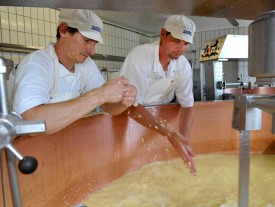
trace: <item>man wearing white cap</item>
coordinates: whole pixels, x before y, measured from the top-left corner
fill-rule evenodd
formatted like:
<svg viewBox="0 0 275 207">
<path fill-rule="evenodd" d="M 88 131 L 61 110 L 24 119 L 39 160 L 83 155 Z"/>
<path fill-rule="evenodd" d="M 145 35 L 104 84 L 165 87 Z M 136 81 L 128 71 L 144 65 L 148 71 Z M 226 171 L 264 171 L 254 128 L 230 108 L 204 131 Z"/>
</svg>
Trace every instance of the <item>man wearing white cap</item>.
<svg viewBox="0 0 275 207">
<path fill-rule="evenodd" d="M 179 120 L 179 128 L 180 132 L 184 138 L 182 141 L 189 139 L 189 136 L 192 125 L 193 115 L 193 105 L 194 101 L 192 89 L 193 87 L 192 70 L 188 61 L 183 55 L 193 41 L 194 34 L 196 27 L 193 21 L 187 17 L 182 15 L 172 15 L 166 20 L 165 24 L 160 33 L 160 41 L 150 44 L 146 44 L 138 46 L 131 51 L 127 56 L 119 74 L 124 75 L 137 89 L 137 102 L 143 105 L 150 105 L 171 103 L 175 95 L 181 106 L 181 112 Z M 184 143 L 185 148 L 189 151 L 190 156 L 194 156 L 189 144 Z"/>
<path fill-rule="evenodd" d="M 22 115 L 23 119 L 28 120 L 45 120 L 46 123 L 47 133 L 52 133 L 62 129 L 83 116 L 100 106 L 106 111 L 112 114 L 116 114 L 126 110 L 128 106 L 134 103 L 136 94 L 136 88 L 131 86 L 126 78 L 121 77 L 105 82 L 100 72 L 95 63 L 89 56 L 95 54 L 95 46 L 98 42 L 103 44 L 103 40 L 101 34 L 103 26 L 102 20 L 90 10 L 61 9 L 59 19 L 59 26 L 57 30 L 57 41 L 54 45 L 50 43 L 45 49 L 34 52 L 30 54 L 20 63 L 16 73 L 15 82 L 15 92 L 13 106 L 15 111 Z"/>
</svg>

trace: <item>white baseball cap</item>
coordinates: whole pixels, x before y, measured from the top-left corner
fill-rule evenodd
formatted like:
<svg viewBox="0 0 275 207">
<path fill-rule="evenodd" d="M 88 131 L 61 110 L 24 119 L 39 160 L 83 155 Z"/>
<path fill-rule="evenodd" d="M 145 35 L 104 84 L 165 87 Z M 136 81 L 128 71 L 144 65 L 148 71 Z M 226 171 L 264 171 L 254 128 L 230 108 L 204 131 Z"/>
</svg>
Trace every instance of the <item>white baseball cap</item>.
<svg viewBox="0 0 275 207">
<path fill-rule="evenodd" d="M 196 28 L 196 27 L 193 21 L 187 17 L 182 15 L 173 15 L 169 17 L 168 17 L 165 23 L 164 27 L 166 30 L 166 31 L 170 32 L 173 37 L 178 39 L 186 41 L 190 43 L 193 43 L 193 39 Z"/>
<path fill-rule="evenodd" d="M 64 21 L 70 27 L 78 29 L 79 32 L 84 36 L 90 39 L 92 39 L 99 42 L 99 43 L 103 44 L 103 39 L 101 33 L 103 29 L 103 23 L 101 19 L 93 12 L 89 10 L 75 9 L 61 9 L 59 16 L 59 24 Z"/>
</svg>

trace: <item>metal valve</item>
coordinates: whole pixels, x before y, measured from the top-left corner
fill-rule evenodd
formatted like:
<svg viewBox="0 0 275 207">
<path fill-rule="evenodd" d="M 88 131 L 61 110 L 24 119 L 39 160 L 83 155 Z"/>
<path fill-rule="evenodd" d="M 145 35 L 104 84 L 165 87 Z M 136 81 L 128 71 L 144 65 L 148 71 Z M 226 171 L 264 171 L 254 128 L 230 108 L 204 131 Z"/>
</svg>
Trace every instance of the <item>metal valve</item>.
<svg viewBox="0 0 275 207">
<path fill-rule="evenodd" d="M 10 186 L 12 197 L 13 206 L 21 207 L 22 205 L 20 191 L 18 181 L 18 177 L 16 167 L 16 157 L 19 161 L 18 167 L 21 173 L 28 174 L 34 172 L 38 165 L 37 160 L 33 157 L 29 156 L 23 157 L 16 149 L 13 145 L 13 140 L 18 136 L 28 134 L 38 133 L 42 133 L 46 131 L 46 126 L 44 121 L 23 121 L 20 115 L 14 112 L 10 112 L 8 101 L 6 84 L 7 70 L 5 63 L 5 59 L 0 58 L 0 163 L 2 166 L 2 151 L 5 151 L 6 155 Z M 6 206 L 6 202 L 4 185 L 2 185 L 3 190 L 4 206 Z M 3 168 L 4 167 L 0 166 L 2 173 L 3 176 Z M 4 179 L 2 175 L 2 183 L 4 183 Z"/>
<path fill-rule="evenodd" d="M 14 112 L 12 112 L 6 115 L 0 114 L 0 149 L 8 149 L 10 153 L 12 153 L 19 161 L 19 169 L 21 173 L 28 174 L 34 172 L 37 167 L 38 164 L 35 158 L 29 156 L 27 157 L 23 157 L 15 148 L 12 143 L 13 139 L 18 136 L 20 135 L 45 132 L 45 125 L 44 121 L 22 121 L 20 116 Z"/>
<path fill-rule="evenodd" d="M 34 157 L 28 156 L 23 157 L 14 147 L 13 145 L 9 143 L 6 147 L 11 152 L 20 160 L 18 166 L 19 169 L 21 173 L 25 174 L 29 174 L 34 172 L 37 169 L 38 163 L 36 159 Z"/>
</svg>

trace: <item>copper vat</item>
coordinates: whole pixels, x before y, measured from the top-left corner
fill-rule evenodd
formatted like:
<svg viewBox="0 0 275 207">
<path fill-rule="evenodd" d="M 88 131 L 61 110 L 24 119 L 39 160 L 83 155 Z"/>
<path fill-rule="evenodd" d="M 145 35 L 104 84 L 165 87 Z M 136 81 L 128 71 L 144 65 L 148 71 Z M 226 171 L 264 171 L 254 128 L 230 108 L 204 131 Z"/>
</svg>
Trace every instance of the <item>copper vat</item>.
<svg viewBox="0 0 275 207">
<path fill-rule="evenodd" d="M 155 161 L 172 159 L 178 156 L 167 140 L 161 136 L 150 130 L 143 127 L 123 114 L 113 117 L 107 114 L 81 118 L 63 130 L 51 135 L 44 135 L 19 137 L 15 141 L 15 147 L 24 155 L 30 155 L 36 157 L 39 163 L 38 169 L 32 175 L 24 175 L 19 172 L 19 181 L 21 190 L 23 206 L 28 207 L 73 206 L 79 203 L 92 193 L 130 171 L 138 168 L 144 165 Z M 214 153 L 238 153 L 239 147 L 239 132 L 231 127 L 232 116 L 233 112 L 233 101 L 222 101 L 218 102 L 195 102 L 195 117 L 191 137 L 191 145 L 197 154 Z M 271 116 L 263 111 L 263 128 L 259 131 L 251 131 L 251 153 L 275 153 L 275 135 L 271 134 Z M 179 115 L 179 105 L 164 105 L 166 106 L 151 107 L 147 109 L 151 111 L 158 117 L 162 117 L 172 124 L 177 130 L 177 122 Z M 8 206 L 12 206 L 10 195 L 8 192 Z M 8 189 L 8 182 L 7 178 L 5 184 Z M 167 147 L 171 153 L 164 151 Z M 5 168 L 5 173 L 7 176 L 7 171 Z M 0 201 L 2 194 L 0 191 Z"/>
<path fill-rule="evenodd" d="M 244 94 L 249 94 L 266 95 L 275 95 L 275 87 L 258 87 L 253 89 L 245 88 L 228 88 L 223 90 L 223 95 L 222 93 L 223 100 L 225 100 L 229 99 L 235 95 Z"/>
</svg>

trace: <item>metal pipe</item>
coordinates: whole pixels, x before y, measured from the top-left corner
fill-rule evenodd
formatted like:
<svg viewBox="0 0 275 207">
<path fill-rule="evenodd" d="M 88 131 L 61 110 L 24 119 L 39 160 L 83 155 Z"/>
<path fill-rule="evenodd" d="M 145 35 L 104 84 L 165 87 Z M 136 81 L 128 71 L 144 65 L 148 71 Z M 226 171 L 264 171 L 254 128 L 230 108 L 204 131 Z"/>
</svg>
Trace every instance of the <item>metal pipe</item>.
<svg viewBox="0 0 275 207">
<path fill-rule="evenodd" d="M 159 34 L 157 35 L 152 35 L 148 34 L 132 29 L 128 27 L 121 26 L 107 21 L 105 20 L 103 20 L 103 23 L 117 28 L 122 29 L 135 33 L 139 35 L 142 35 L 146 37 L 153 38 L 161 36 Z"/>
<path fill-rule="evenodd" d="M 229 86 L 240 86 L 240 83 L 227 83 L 224 85 Z"/>
<path fill-rule="evenodd" d="M 8 71 L 3 58 L 0 58 L 0 150 L 4 149 L 6 154 L 6 164 L 8 169 L 10 189 L 12 198 L 13 206 L 17 207 L 21 207 L 22 205 L 21 197 L 18 179 L 16 163 L 16 157 L 20 160 L 19 164 L 19 168 L 21 172 L 26 174 L 31 173 L 36 169 L 37 165 L 37 161 L 33 158 L 28 156 L 24 157 L 13 147 L 12 142 L 15 137 L 19 135 L 25 134 L 45 132 L 45 123 L 41 121 L 22 121 L 22 117 L 14 112 L 10 112 L 9 107 L 8 101 L 6 80 L 5 75 Z M 5 187 L 3 184 L 2 186 L 4 193 L 4 205 L 6 205 L 5 192 Z M 3 168 L 1 165 L 1 174 L 3 179 Z M 2 165 L 2 160 L 0 164 Z"/>
<path fill-rule="evenodd" d="M 248 207 L 249 205 L 249 182 L 250 168 L 249 170 L 250 164 L 250 131 L 246 130 L 241 130 L 240 133 L 240 141 L 239 160 L 239 202 L 238 206 L 243 207 Z"/>
<path fill-rule="evenodd" d="M 0 51 L 5 52 L 12 52 L 25 53 L 27 54 L 40 49 L 44 49 L 40 47 L 25 46 L 21 45 L 11 44 L 0 43 Z M 123 62 L 125 58 L 124 56 L 105 55 L 96 53 L 96 54 L 89 56 L 94 60 L 101 60 L 110 61 Z"/>
<path fill-rule="evenodd" d="M 5 70 L 4 73 L 2 69 L 1 68 L 0 70 L 0 113 L 3 115 L 8 115 L 9 113 L 9 107 L 7 97 L 7 92 L 6 83 L 5 74 L 4 76 Z M 1 66 L 0 64 L 0 69 L 1 67 Z M 0 61 L 2 60 L 1 58 Z"/>
<path fill-rule="evenodd" d="M 275 113 L 275 101 L 274 97 L 269 97 L 265 98 L 255 98 L 251 99 L 250 104 L 253 108 L 254 107 L 258 108 L 266 112 L 271 114 Z"/>
<path fill-rule="evenodd" d="M 16 159 L 12 152 L 10 150 L 6 149 L 5 148 L 7 166 L 8 166 L 9 179 L 10 183 L 11 192 L 13 204 L 13 206 L 17 207 L 21 207 L 22 205 L 20 190 L 19 186 L 17 170 L 16 163 Z"/>
<path fill-rule="evenodd" d="M 9 149 L 18 160 L 23 160 L 23 156 L 13 147 L 11 143 L 10 143 L 6 145 L 6 148 Z"/>
<path fill-rule="evenodd" d="M 25 53 L 30 53 L 37 50 L 42 49 L 44 48 L 42 47 L 28 46 L 22 45 L 10 44 L 4 43 L 0 43 L 0 51 L 12 52 Z"/>
<path fill-rule="evenodd" d="M 5 207 L 7 206 L 6 195 L 5 179 L 4 172 L 3 161 L 2 152 L 3 154 L 3 149 L 1 149 L 0 152 L 0 162 L 1 174 L 2 188 L 3 202 L 3 206 Z"/>
</svg>

